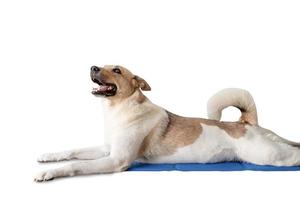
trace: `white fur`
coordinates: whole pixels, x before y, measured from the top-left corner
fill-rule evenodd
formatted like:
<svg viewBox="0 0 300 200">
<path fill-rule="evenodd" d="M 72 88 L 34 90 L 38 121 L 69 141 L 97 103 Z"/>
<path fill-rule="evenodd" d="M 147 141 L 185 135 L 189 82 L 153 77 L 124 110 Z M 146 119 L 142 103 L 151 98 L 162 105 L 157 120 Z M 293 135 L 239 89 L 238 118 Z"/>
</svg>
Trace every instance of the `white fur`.
<svg viewBox="0 0 300 200">
<path fill-rule="evenodd" d="M 291 166 L 300 165 L 300 147 L 294 147 L 286 143 L 274 140 L 269 137 L 270 131 L 264 129 L 257 126 L 250 126 L 247 128 L 247 132 L 244 137 L 239 138 L 235 144 L 236 150 L 237 155 L 240 160 L 256 164 L 263 165 L 286 166 Z"/>
</svg>

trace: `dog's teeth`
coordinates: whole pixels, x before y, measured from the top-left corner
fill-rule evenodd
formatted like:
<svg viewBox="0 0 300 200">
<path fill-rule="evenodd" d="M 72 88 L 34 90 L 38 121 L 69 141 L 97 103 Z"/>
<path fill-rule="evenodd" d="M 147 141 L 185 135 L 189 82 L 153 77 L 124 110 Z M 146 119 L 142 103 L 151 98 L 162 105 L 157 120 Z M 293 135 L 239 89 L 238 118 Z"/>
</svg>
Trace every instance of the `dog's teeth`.
<svg viewBox="0 0 300 200">
<path fill-rule="evenodd" d="M 98 88 L 100 86 L 98 84 L 94 83 L 93 83 L 92 87 L 94 88 Z"/>
<path fill-rule="evenodd" d="M 99 91 L 99 88 L 92 88 L 92 91 L 95 92 Z"/>
</svg>

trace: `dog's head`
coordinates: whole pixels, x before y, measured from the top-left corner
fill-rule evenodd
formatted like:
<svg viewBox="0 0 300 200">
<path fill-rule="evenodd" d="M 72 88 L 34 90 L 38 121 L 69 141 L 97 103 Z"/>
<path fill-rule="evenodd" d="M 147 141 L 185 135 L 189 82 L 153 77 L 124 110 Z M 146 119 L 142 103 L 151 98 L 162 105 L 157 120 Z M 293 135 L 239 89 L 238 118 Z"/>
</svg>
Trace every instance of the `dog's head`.
<svg viewBox="0 0 300 200">
<path fill-rule="evenodd" d="M 138 76 L 133 74 L 127 69 L 121 66 L 111 65 L 106 65 L 103 67 L 92 66 L 90 74 L 92 81 L 98 85 L 97 88 L 93 88 L 92 94 L 97 96 L 106 97 L 112 99 L 120 99 L 128 97 L 132 95 L 135 91 L 140 89 L 146 91 L 151 91 L 151 88 L 147 82 L 143 79 Z"/>
</svg>

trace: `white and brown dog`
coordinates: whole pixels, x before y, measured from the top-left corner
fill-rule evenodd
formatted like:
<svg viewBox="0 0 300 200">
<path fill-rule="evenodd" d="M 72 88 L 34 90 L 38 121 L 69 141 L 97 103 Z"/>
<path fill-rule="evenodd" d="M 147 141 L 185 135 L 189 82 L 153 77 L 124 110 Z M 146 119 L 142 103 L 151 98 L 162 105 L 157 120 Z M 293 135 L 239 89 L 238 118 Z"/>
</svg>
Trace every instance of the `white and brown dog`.
<svg viewBox="0 0 300 200">
<path fill-rule="evenodd" d="M 135 161 L 150 163 L 209 163 L 227 161 L 242 161 L 260 165 L 291 166 L 300 165 L 300 144 L 282 138 L 270 131 L 259 126 L 257 120 L 257 112 L 253 98 L 247 91 L 239 89 L 226 89 L 213 96 L 208 103 L 208 113 L 209 119 L 183 117 L 174 114 L 154 104 L 144 96 L 141 90 L 147 91 L 151 90 L 149 84 L 143 79 L 133 74 L 124 67 L 109 65 L 102 68 L 94 66 L 91 69 L 91 80 L 99 85 L 92 92 L 95 96 L 103 97 L 105 112 L 105 122 L 106 128 L 104 145 L 97 147 L 45 154 L 38 158 L 38 162 L 47 162 L 76 159 L 88 161 L 78 162 L 59 168 L 40 173 L 35 177 L 35 181 L 46 181 L 60 177 L 88 174 L 121 172 L 125 170 Z M 222 110 L 229 106 L 234 106 L 241 109 L 242 115 L 238 122 L 219 122 Z"/>
</svg>

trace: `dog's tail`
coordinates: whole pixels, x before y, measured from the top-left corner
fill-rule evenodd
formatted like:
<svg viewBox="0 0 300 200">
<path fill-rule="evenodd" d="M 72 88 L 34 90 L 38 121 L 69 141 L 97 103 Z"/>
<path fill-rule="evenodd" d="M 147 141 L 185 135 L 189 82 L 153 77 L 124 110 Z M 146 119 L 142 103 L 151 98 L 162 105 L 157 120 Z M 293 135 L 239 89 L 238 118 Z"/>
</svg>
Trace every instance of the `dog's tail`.
<svg viewBox="0 0 300 200">
<path fill-rule="evenodd" d="M 222 110 L 230 106 L 233 106 L 239 109 L 242 113 L 242 114 L 239 121 L 244 123 L 248 123 L 252 125 L 258 125 L 257 111 L 256 108 L 254 100 L 249 92 L 245 90 L 236 88 L 227 88 L 229 89 L 224 89 L 220 91 L 211 97 L 208 102 L 207 107 L 208 117 L 209 119 L 220 120 L 222 115 Z"/>
</svg>

